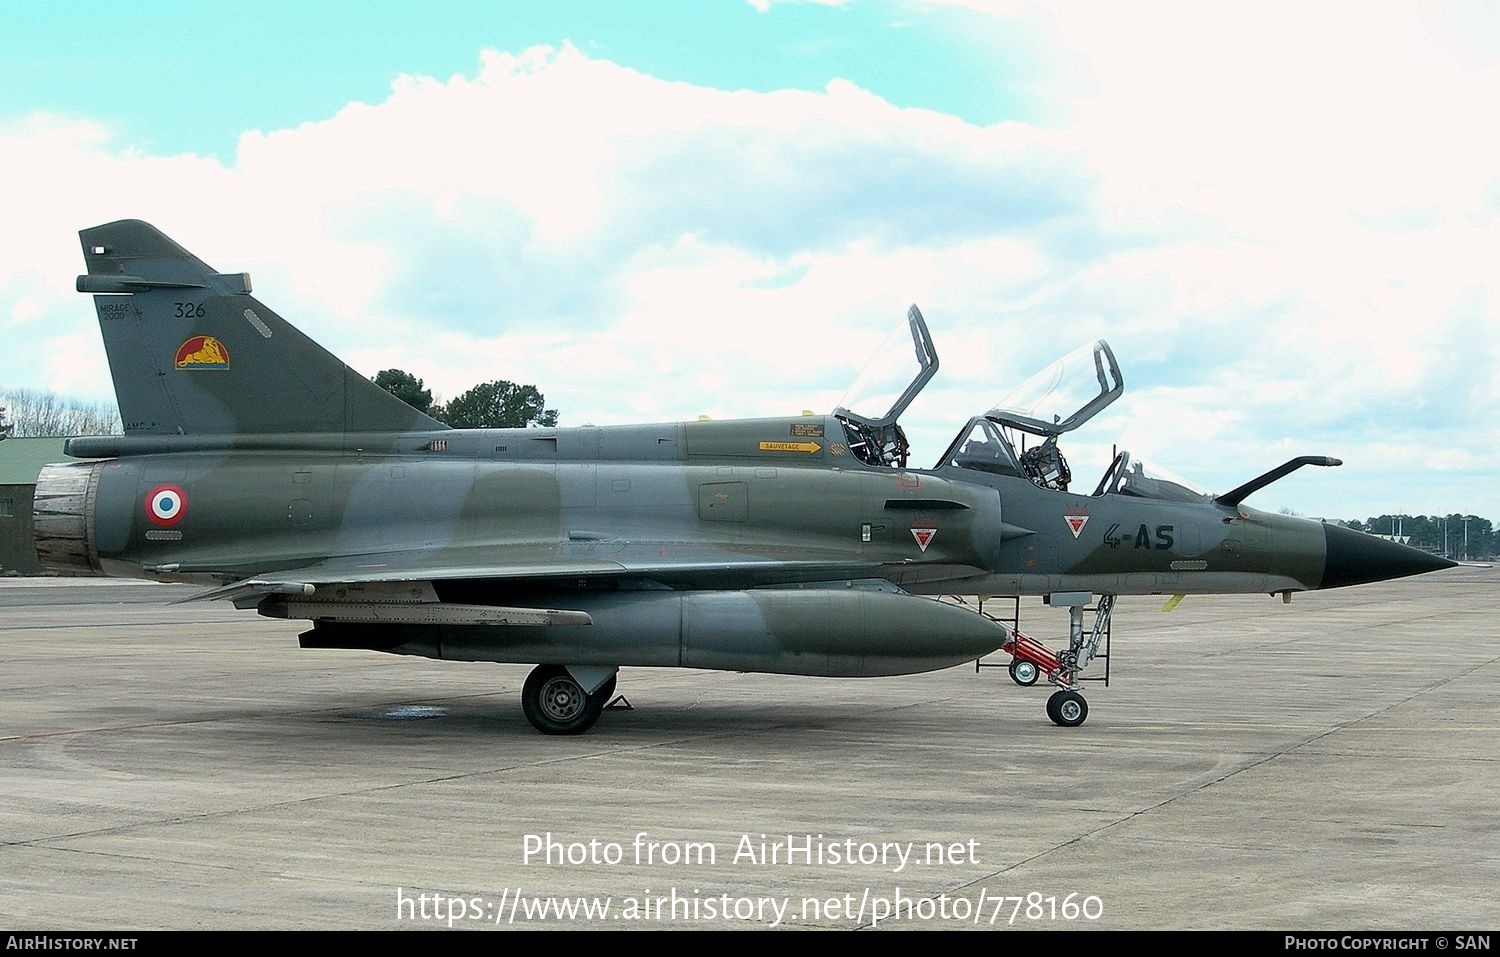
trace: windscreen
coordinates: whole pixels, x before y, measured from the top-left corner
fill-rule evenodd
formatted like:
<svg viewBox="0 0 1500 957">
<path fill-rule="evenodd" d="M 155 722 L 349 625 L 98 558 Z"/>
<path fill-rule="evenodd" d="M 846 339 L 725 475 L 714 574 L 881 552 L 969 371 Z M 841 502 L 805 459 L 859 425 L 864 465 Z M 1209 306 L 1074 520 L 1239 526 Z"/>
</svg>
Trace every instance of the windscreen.
<svg viewBox="0 0 1500 957">
<path fill-rule="evenodd" d="M 1212 499 L 1212 494 L 1186 479 L 1163 467 L 1150 465 L 1127 454 L 1117 463 L 1120 469 L 1112 484 L 1112 490 L 1121 495 L 1176 502 L 1200 502 Z"/>
</svg>

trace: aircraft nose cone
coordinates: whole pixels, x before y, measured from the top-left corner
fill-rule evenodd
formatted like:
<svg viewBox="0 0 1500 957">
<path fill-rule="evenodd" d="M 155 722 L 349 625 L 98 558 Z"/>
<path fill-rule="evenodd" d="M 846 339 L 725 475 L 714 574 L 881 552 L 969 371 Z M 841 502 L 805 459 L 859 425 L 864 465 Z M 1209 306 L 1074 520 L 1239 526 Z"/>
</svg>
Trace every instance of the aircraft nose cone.
<svg viewBox="0 0 1500 957">
<path fill-rule="evenodd" d="M 1412 547 L 1337 525 L 1324 524 L 1326 552 L 1325 568 L 1320 588 L 1325 589 L 1388 580 L 1451 567 L 1458 563 Z"/>
</svg>

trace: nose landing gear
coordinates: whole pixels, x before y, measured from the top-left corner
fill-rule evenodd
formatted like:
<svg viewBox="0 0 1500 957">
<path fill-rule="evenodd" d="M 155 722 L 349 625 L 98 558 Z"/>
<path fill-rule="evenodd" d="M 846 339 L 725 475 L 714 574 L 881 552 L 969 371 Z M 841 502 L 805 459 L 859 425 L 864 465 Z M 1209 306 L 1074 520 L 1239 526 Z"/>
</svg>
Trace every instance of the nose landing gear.
<svg viewBox="0 0 1500 957">
<path fill-rule="evenodd" d="M 1054 593 L 1048 597 L 1049 604 L 1068 607 L 1070 615 L 1070 646 L 1062 652 L 1053 652 L 1040 642 L 1012 628 L 1012 637 L 1000 649 L 1012 655 L 1008 670 L 1013 681 L 1022 686 L 1032 686 L 1043 673 L 1049 682 L 1059 688 L 1047 700 L 1046 712 L 1050 720 L 1061 727 L 1076 727 L 1085 722 L 1089 706 L 1080 691 L 1081 682 L 1087 680 L 1108 680 L 1108 645 L 1111 615 L 1116 596 L 1109 594 L 1099 596 L 1093 628 L 1085 632 L 1083 625 L 1084 609 L 1095 597 L 1090 593 Z M 1084 678 L 1081 673 L 1095 658 L 1105 661 L 1105 675 Z"/>
</svg>

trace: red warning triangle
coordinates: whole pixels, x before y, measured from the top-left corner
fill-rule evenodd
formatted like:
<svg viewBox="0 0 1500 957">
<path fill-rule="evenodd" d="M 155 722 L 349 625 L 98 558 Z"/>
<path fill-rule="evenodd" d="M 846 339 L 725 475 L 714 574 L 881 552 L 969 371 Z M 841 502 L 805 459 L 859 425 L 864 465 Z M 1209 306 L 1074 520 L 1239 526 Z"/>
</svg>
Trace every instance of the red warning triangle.
<svg viewBox="0 0 1500 957">
<path fill-rule="evenodd" d="M 1079 537 L 1082 531 L 1089 519 L 1089 515 L 1065 515 L 1064 518 L 1075 539 Z"/>
<path fill-rule="evenodd" d="M 930 543 L 935 536 L 937 529 L 930 527 L 912 528 L 911 531 L 921 551 L 925 553 Z"/>
</svg>

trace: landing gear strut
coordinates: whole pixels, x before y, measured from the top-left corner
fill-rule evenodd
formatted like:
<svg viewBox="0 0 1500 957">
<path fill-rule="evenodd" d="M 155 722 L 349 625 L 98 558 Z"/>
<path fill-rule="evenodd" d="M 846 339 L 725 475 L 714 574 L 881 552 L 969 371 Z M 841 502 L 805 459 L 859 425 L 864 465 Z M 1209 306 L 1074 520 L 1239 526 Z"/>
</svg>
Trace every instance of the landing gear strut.
<svg viewBox="0 0 1500 957">
<path fill-rule="evenodd" d="M 584 684 L 566 667 L 559 665 L 539 665 L 529 675 L 523 687 L 522 696 L 523 712 L 533 726 L 543 734 L 570 735 L 584 733 L 593 727 L 615 690 L 617 677 L 611 675 L 591 693 L 585 690 Z"/>
<path fill-rule="evenodd" d="M 1049 596 L 1049 604 L 1068 606 L 1070 618 L 1069 646 L 1066 650 L 1054 653 L 1041 643 L 1016 630 L 1002 648 L 1013 656 L 1008 670 L 1013 680 L 1026 687 L 1037 682 L 1039 674 L 1045 674 L 1049 682 L 1060 688 L 1047 699 L 1046 711 L 1050 720 L 1061 727 L 1077 727 L 1087 719 L 1089 705 L 1079 691 L 1082 679 L 1081 673 L 1098 654 L 1101 641 L 1108 635 L 1115 595 L 1106 594 L 1099 597 L 1093 629 L 1085 631 L 1083 624 L 1084 609 L 1095 597 L 1089 592 L 1076 593 L 1055 593 Z"/>
</svg>

